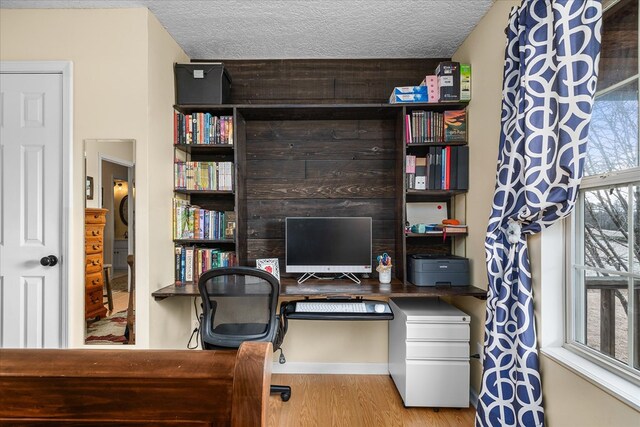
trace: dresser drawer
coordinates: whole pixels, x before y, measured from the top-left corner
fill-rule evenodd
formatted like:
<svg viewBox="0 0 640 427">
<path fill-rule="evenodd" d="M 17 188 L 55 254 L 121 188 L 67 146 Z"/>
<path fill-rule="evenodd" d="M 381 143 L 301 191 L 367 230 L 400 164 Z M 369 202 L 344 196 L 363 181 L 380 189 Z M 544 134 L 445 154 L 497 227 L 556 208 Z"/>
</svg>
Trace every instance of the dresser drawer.
<svg viewBox="0 0 640 427">
<path fill-rule="evenodd" d="M 88 291 L 90 288 L 99 286 L 102 290 L 103 284 L 103 275 L 102 271 L 99 272 L 85 275 L 85 285 Z"/>
<path fill-rule="evenodd" d="M 104 226 L 100 225 L 87 225 L 85 228 L 85 236 L 87 239 L 92 238 L 102 238 L 104 234 Z"/>
<path fill-rule="evenodd" d="M 411 323 L 407 322 L 406 326 L 407 330 L 407 341 L 416 340 L 450 341 L 469 341 L 469 325 L 466 323 Z"/>
<path fill-rule="evenodd" d="M 85 273 L 99 273 L 102 271 L 103 263 L 102 257 L 102 253 L 97 253 L 99 254 L 86 255 L 85 260 L 86 260 L 86 264 Z"/>
<path fill-rule="evenodd" d="M 406 343 L 406 358 L 415 360 L 424 359 L 429 359 L 440 360 L 447 359 L 468 360 L 469 356 L 469 346 L 468 342 L 455 342 L 433 341 L 414 341 Z"/>
<path fill-rule="evenodd" d="M 94 287 L 93 290 L 86 292 L 86 304 L 89 306 L 103 306 L 103 292 L 102 287 Z M 86 311 L 91 311 L 90 309 Z"/>
<path fill-rule="evenodd" d="M 85 246 L 85 254 L 88 255 L 92 254 L 101 253 L 103 252 L 103 242 L 101 238 L 98 238 L 94 239 L 87 239 Z"/>
<path fill-rule="evenodd" d="M 85 224 L 105 224 L 106 222 L 106 215 L 103 213 L 97 213 L 99 212 L 94 213 L 86 212 L 85 217 Z"/>
</svg>

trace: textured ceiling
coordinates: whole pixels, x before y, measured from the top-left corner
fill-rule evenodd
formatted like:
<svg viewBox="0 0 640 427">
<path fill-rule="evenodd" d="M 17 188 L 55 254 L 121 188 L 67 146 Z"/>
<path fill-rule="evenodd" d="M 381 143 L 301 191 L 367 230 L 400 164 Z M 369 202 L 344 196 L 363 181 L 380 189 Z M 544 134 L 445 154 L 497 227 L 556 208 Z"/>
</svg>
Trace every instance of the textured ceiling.
<svg viewBox="0 0 640 427">
<path fill-rule="evenodd" d="M 180 1 L 160 0 L 154 1 L 0 0 L 0 8 L 118 8 L 147 7 L 191 58 L 242 59 L 339 58 L 411 58 L 450 57 L 490 7 L 494 0 L 241 0 Z"/>
</svg>

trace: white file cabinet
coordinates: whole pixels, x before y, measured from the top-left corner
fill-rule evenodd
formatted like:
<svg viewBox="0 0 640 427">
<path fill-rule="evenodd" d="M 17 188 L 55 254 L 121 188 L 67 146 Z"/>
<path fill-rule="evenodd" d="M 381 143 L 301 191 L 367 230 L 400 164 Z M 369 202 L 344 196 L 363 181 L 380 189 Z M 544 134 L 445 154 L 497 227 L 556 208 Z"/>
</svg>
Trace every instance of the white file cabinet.
<svg viewBox="0 0 640 427">
<path fill-rule="evenodd" d="M 393 298 L 388 301 L 395 317 L 389 323 L 389 371 L 402 398 L 405 406 L 444 407 L 469 407 L 470 372 L 469 359 L 469 326 L 470 316 L 456 308 L 437 298 Z"/>
</svg>

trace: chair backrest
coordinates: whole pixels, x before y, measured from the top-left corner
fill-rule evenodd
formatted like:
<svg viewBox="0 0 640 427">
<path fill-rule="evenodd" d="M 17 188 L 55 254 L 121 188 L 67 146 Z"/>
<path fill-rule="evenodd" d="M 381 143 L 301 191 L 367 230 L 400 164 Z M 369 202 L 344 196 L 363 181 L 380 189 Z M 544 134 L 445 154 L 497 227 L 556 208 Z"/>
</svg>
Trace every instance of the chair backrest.
<svg viewBox="0 0 640 427">
<path fill-rule="evenodd" d="M 278 328 L 277 307 L 279 288 L 278 280 L 271 274 L 255 268 L 247 267 L 227 267 L 213 269 L 205 272 L 201 275 L 198 284 L 199 290 L 203 305 L 203 314 L 200 330 L 202 348 L 238 348 L 243 341 L 263 341 L 274 342 Z"/>
</svg>

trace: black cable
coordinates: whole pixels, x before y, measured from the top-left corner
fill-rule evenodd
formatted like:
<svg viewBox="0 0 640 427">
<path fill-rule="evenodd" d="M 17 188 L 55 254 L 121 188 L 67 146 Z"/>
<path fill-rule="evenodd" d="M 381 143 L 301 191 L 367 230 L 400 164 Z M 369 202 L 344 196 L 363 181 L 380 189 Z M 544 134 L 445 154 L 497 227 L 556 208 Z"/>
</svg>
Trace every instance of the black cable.
<svg viewBox="0 0 640 427">
<path fill-rule="evenodd" d="M 194 320 L 198 321 L 198 327 L 194 328 L 187 344 L 187 349 L 197 349 L 200 341 L 200 325 L 201 321 L 200 316 L 198 313 L 196 299 L 198 298 L 194 298 L 193 300 L 194 306 L 194 311 L 196 319 Z M 196 341 L 195 345 L 192 346 L 192 342 L 195 335 Z"/>
</svg>

